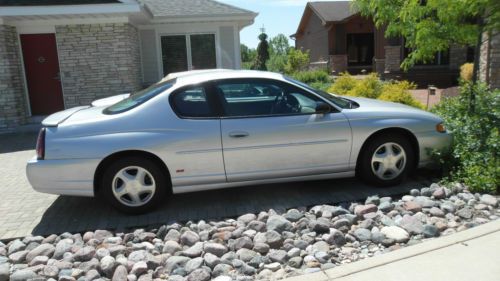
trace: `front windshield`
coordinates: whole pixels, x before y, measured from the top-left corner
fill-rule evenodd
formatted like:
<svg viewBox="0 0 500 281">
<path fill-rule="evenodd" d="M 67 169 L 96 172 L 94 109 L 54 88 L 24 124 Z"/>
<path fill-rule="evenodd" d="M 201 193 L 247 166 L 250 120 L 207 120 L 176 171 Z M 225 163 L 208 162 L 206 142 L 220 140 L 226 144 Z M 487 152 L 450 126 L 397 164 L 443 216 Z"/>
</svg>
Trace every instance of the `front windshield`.
<svg viewBox="0 0 500 281">
<path fill-rule="evenodd" d="M 302 82 L 296 80 L 289 77 L 285 76 L 285 79 L 289 81 L 299 85 L 315 93 L 328 100 L 332 102 L 336 105 L 344 109 L 348 109 L 351 108 L 351 101 L 347 99 L 328 93 L 324 91 L 313 88 L 310 86 Z"/>
<path fill-rule="evenodd" d="M 172 79 L 161 83 L 155 84 L 147 88 L 134 93 L 132 95 L 125 99 L 106 108 L 103 112 L 105 114 L 115 114 L 127 111 L 141 104 L 168 89 L 174 85 L 177 79 Z"/>
</svg>

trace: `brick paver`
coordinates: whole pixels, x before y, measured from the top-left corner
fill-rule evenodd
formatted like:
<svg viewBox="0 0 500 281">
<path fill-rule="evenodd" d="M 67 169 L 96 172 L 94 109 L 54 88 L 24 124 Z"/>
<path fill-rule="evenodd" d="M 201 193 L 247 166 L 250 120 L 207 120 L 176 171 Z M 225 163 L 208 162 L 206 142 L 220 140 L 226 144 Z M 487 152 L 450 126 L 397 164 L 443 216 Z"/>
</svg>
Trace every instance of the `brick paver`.
<svg viewBox="0 0 500 281">
<path fill-rule="evenodd" d="M 164 204 L 157 210 L 148 214 L 132 216 L 119 213 L 105 203 L 93 198 L 85 198 L 42 194 L 31 189 L 25 175 L 25 162 L 34 155 L 35 134 L 11 135 L 0 135 L 0 239 L 9 239 L 29 235 L 45 235 L 53 233 L 76 232 L 103 228 L 118 230 L 125 230 L 136 227 L 150 227 L 171 222 L 204 219 L 206 220 L 233 217 L 250 212 L 256 213 L 272 208 L 276 210 L 330 203 L 330 204 L 364 199 L 369 195 L 377 194 L 384 196 L 402 194 L 413 188 L 421 187 L 431 182 L 422 176 L 414 177 L 401 186 L 385 189 L 374 188 L 363 184 L 355 179 L 342 179 L 321 181 L 267 185 L 173 195 L 166 199 Z"/>
</svg>

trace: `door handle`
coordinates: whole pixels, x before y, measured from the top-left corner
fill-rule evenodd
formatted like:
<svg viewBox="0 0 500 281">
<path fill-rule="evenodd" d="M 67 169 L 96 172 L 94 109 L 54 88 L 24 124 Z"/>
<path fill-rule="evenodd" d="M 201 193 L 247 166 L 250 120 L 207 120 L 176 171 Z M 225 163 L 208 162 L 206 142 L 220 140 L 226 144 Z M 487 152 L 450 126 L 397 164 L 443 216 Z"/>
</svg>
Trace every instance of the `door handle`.
<svg viewBox="0 0 500 281">
<path fill-rule="evenodd" d="M 230 137 L 235 138 L 241 138 L 249 136 L 249 133 L 248 132 L 240 131 L 236 131 L 234 132 L 230 132 L 229 135 Z"/>
</svg>

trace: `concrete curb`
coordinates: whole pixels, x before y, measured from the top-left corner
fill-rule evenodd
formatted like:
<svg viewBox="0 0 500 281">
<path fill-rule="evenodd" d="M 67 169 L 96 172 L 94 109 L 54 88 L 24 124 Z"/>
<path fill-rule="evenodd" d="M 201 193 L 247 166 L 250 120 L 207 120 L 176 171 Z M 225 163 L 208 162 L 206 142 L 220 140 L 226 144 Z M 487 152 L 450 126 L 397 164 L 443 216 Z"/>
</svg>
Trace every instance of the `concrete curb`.
<svg viewBox="0 0 500 281">
<path fill-rule="evenodd" d="M 423 242 L 423 243 L 415 245 L 378 256 L 369 258 L 353 263 L 347 264 L 324 271 L 282 279 L 285 281 L 295 281 L 307 279 L 309 281 L 323 281 L 341 278 L 349 275 L 368 270 L 394 262 L 420 255 L 447 247 L 496 232 L 500 231 L 500 220 L 496 220 L 470 229 L 447 236 Z"/>
</svg>

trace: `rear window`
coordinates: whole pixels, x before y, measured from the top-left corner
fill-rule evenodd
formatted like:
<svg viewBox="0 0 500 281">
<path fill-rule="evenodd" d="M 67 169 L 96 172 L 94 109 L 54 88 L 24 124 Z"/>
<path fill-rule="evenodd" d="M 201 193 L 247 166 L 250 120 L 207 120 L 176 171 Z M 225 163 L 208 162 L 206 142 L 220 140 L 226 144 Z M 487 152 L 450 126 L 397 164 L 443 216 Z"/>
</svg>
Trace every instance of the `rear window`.
<svg viewBox="0 0 500 281">
<path fill-rule="evenodd" d="M 175 83 L 177 79 L 173 79 L 157 84 L 155 84 L 147 88 L 134 93 L 129 97 L 119 102 L 104 109 L 103 114 L 115 114 L 124 112 L 136 107 L 157 95 L 172 87 Z"/>
</svg>

